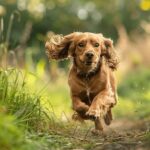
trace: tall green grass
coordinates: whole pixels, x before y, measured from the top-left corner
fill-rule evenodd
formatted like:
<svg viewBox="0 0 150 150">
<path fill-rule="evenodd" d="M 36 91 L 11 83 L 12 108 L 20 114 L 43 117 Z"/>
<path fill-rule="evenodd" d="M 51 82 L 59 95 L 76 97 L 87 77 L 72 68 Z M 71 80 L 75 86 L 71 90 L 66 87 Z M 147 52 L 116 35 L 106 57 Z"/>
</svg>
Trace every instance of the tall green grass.
<svg viewBox="0 0 150 150">
<path fill-rule="evenodd" d="M 27 91 L 24 78 L 21 72 L 15 69 L 1 69 L 0 72 L 0 149 L 3 150 L 15 150 L 32 149 L 36 147 L 36 145 L 27 141 L 24 132 L 32 131 L 36 131 L 39 125 L 40 125 L 40 121 L 44 121 L 42 111 L 42 109 L 40 105 L 40 97 L 31 93 Z"/>
<path fill-rule="evenodd" d="M 30 130 L 36 130 L 40 129 L 45 128 L 46 124 L 45 119 L 46 121 L 46 117 L 44 109 L 41 104 L 41 96 L 36 93 L 36 94 L 31 91 L 33 89 L 27 89 L 25 80 L 25 76 L 23 75 L 21 71 L 19 71 L 16 69 L 7 69 L 5 70 L 1 69 L 0 72 L 0 104 L 6 106 L 6 110 L 8 114 L 13 115 L 15 116 L 18 123 L 18 125 L 22 125 L 29 129 Z"/>
</svg>

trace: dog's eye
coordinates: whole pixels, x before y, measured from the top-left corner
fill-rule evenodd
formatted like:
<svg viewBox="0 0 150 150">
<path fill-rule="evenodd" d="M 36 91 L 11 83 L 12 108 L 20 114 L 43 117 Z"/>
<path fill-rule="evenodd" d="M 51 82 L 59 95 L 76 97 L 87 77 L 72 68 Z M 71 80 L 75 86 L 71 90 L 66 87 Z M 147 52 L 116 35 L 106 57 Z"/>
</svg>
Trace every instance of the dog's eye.
<svg viewBox="0 0 150 150">
<path fill-rule="evenodd" d="M 99 43 L 95 43 L 94 46 L 95 47 L 99 47 Z"/>
<path fill-rule="evenodd" d="M 79 43 L 78 46 L 80 47 L 84 47 L 84 44 L 83 43 Z"/>
</svg>

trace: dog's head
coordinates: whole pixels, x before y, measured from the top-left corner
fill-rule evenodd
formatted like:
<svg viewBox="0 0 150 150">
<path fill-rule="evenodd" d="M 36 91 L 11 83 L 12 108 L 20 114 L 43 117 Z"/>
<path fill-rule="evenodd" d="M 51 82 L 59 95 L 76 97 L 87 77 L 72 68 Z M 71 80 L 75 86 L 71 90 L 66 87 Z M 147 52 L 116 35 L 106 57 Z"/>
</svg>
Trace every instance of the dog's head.
<svg viewBox="0 0 150 150">
<path fill-rule="evenodd" d="M 109 67 L 115 69 L 118 63 L 115 51 L 113 47 L 113 43 L 112 40 L 105 38 L 104 38 L 102 34 L 97 34 L 85 32 L 86 33 L 77 32 L 73 32 L 75 33 L 72 33 L 63 37 L 64 36 L 59 36 L 57 35 L 52 37 L 48 43 L 47 41 L 45 47 L 46 47 L 49 58 L 56 59 L 62 59 L 67 58 L 70 56 L 74 58 L 75 63 L 79 69 L 85 72 L 87 72 L 91 71 L 98 65 L 100 61 L 102 56 L 106 57 Z"/>
</svg>

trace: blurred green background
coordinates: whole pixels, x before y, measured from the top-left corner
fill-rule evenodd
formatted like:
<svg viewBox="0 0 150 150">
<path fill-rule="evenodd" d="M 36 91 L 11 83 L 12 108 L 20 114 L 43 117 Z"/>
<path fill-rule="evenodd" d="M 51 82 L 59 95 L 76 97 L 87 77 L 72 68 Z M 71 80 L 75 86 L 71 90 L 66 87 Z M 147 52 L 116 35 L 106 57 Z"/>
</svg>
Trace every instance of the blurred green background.
<svg viewBox="0 0 150 150">
<path fill-rule="evenodd" d="M 113 39 L 115 47 L 120 57 L 121 62 L 117 71 L 116 74 L 118 81 L 118 91 L 119 99 L 118 104 L 114 110 L 115 118 L 120 119 L 130 119 L 141 120 L 150 117 L 150 111 L 150 56 L 150 0 L 92 0 L 94 1 L 86 0 L 0 0 L 0 99 L 0 114 L 2 117 L 4 124 L 0 124 L 0 131 L 9 121 L 12 126 L 6 127 L 10 135 L 10 139 L 0 142 L 0 146 L 4 147 L 4 149 L 8 149 L 17 144 L 10 142 L 14 135 L 19 140 L 16 142 L 21 143 L 18 138 L 22 138 L 21 130 L 27 129 L 27 131 L 31 130 L 44 130 L 45 126 L 41 124 L 37 127 L 36 122 L 41 122 L 41 119 L 48 126 L 53 119 L 54 123 L 53 117 L 57 117 L 64 121 L 71 117 L 72 112 L 71 107 L 71 102 L 69 92 L 69 88 L 67 84 L 67 75 L 71 64 L 70 60 L 66 60 L 58 62 L 52 60 L 49 62 L 45 52 L 44 44 L 49 34 L 61 34 L 65 35 L 75 31 L 85 32 L 103 33 L 104 36 Z M 39 147 L 32 138 L 32 144 L 30 144 L 26 141 L 27 146 L 21 147 L 20 149 L 34 148 Z M 16 125 L 22 128 L 16 133 Z M 16 123 L 13 127 L 12 121 Z M 4 138 L 2 133 L 0 139 Z M 54 147 L 59 146 L 54 144 Z M 45 117 L 48 118 L 49 122 Z"/>
</svg>

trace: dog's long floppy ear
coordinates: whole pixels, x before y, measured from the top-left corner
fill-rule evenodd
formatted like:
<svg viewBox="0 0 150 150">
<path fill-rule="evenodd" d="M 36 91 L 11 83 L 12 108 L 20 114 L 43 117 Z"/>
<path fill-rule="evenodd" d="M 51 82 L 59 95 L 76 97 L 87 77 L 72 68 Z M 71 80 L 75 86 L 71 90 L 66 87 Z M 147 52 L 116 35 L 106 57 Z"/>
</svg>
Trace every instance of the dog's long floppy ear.
<svg viewBox="0 0 150 150">
<path fill-rule="evenodd" d="M 105 56 L 106 60 L 108 63 L 109 67 L 113 69 L 113 70 L 117 69 L 117 67 L 119 63 L 119 58 L 115 49 L 113 45 L 113 41 L 111 39 L 107 38 L 104 38 L 103 36 L 102 45 L 102 49 L 101 56 Z"/>
<path fill-rule="evenodd" d="M 45 45 L 46 51 L 47 54 L 49 59 L 54 59 L 58 60 L 61 59 L 68 58 L 69 55 L 71 55 L 71 51 L 73 51 L 70 49 L 74 47 L 70 47 L 70 46 L 73 41 L 73 39 L 75 35 L 75 33 L 71 33 L 71 34 L 65 36 L 59 35 L 54 35 L 50 37 L 49 41 L 47 41 Z"/>
</svg>

